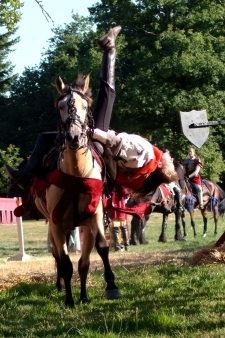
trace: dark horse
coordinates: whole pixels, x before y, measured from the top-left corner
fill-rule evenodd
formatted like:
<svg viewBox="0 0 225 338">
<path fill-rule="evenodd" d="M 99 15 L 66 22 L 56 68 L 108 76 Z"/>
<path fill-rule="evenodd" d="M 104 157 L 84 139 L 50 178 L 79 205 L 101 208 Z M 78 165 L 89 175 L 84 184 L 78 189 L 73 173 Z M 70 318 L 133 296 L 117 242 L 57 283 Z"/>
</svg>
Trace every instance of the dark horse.
<svg viewBox="0 0 225 338">
<path fill-rule="evenodd" d="M 56 262 L 57 272 L 57 288 L 61 291 L 61 279 L 65 287 L 66 294 L 65 305 L 71 307 L 75 306 L 71 288 L 71 280 L 73 272 L 73 266 L 68 254 L 67 239 L 67 235 L 74 226 L 82 226 L 83 234 L 83 238 L 82 253 L 78 265 L 78 269 L 80 280 L 80 302 L 85 303 L 89 301 L 87 296 L 86 285 L 90 262 L 90 255 L 94 245 L 104 264 L 104 276 L 106 284 L 105 297 L 108 299 L 115 299 L 121 297 L 114 280 L 114 275 L 111 269 L 109 261 L 109 248 L 104 233 L 102 194 L 103 181 L 102 174 L 102 167 L 98 157 L 92 147 L 91 138 L 92 133 L 90 131 L 93 127 L 93 121 L 89 106 L 91 102 L 89 95 L 89 78 L 80 74 L 77 79 L 74 87 L 65 84 L 58 75 L 56 82 L 56 87 L 60 95 L 57 100 L 59 129 L 62 140 L 61 149 L 58 162 L 58 169 L 50 173 L 46 178 L 48 184 L 43 192 L 39 190 L 35 195 L 35 203 L 37 207 L 45 216 L 49 220 L 50 234 L 50 239 L 52 243 L 52 252 Z"/>
<path fill-rule="evenodd" d="M 184 240 L 184 236 L 182 235 L 181 228 L 181 218 L 182 212 L 178 209 L 177 208 L 177 202 L 172 191 L 167 187 L 169 186 L 161 184 L 156 190 L 155 193 L 151 196 L 146 195 L 145 199 L 143 200 L 151 204 L 152 208 L 152 212 L 161 213 L 163 214 L 162 230 L 160 235 L 158 241 L 163 243 L 167 242 L 166 231 L 168 220 L 168 218 L 169 214 L 174 213 L 175 217 L 175 232 L 174 239 L 178 241 L 182 241 Z"/>
</svg>

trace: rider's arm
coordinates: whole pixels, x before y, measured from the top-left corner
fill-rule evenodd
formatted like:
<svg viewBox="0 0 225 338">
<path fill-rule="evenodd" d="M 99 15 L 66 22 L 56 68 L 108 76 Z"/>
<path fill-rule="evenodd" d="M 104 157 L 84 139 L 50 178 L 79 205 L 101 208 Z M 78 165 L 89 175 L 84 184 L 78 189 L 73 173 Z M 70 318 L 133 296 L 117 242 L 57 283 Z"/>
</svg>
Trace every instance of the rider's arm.
<svg viewBox="0 0 225 338">
<path fill-rule="evenodd" d="M 198 165 L 197 165 L 194 171 L 195 172 L 193 172 L 187 177 L 191 178 L 197 176 L 199 174 L 201 167 Z"/>
</svg>

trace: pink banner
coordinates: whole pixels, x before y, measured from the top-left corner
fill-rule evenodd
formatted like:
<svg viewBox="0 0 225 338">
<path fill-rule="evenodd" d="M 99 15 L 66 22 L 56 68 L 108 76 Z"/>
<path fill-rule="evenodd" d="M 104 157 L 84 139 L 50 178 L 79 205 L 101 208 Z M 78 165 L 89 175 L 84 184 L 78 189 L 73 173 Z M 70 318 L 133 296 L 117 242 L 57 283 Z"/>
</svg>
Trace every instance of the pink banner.
<svg viewBox="0 0 225 338">
<path fill-rule="evenodd" d="M 14 210 L 18 205 L 18 199 L 16 198 L 0 198 L 0 223 L 3 224 L 16 224 L 16 217 L 14 214 Z"/>
</svg>

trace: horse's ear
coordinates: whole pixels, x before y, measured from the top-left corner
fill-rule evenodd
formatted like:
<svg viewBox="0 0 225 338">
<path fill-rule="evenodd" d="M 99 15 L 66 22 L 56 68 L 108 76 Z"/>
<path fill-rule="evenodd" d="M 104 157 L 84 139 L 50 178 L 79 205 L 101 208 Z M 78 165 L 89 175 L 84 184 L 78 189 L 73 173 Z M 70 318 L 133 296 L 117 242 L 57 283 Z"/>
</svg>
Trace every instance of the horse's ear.
<svg viewBox="0 0 225 338">
<path fill-rule="evenodd" d="M 65 85 L 63 81 L 59 75 L 58 75 L 56 79 L 56 85 L 57 91 L 61 94 L 63 94 L 65 87 Z"/>
<path fill-rule="evenodd" d="M 90 76 L 91 75 L 87 75 L 85 79 L 85 85 L 84 83 L 83 93 L 86 93 L 89 88 Z"/>
</svg>

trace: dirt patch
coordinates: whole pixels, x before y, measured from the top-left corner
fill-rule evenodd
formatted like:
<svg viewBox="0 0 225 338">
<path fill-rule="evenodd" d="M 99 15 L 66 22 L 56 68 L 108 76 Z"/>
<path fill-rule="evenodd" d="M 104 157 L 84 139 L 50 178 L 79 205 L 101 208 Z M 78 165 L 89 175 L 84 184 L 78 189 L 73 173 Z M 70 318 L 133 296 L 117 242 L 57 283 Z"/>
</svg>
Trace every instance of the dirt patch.
<svg viewBox="0 0 225 338">
<path fill-rule="evenodd" d="M 25 256 L 23 261 L 0 261 L 0 291 L 22 282 L 55 281 L 56 272 L 55 267 L 54 258 L 51 256 L 47 256 L 43 258 L 37 258 L 29 261 L 29 256 Z M 175 253 L 148 253 L 150 252 L 140 253 L 123 252 L 119 253 L 110 253 L 110 262 L 112 267 L 119 266 L 137 265 L 136 266 L 147 264 L 161 264 L 166 262 L 170 262 L 176 264 L 182 264 L 184 261 L 189 259 L 187 256 L 174 254 Z M 102 262 L 100 257 L 95 252 L 91 256 L 91 260 L 90 271 L 102 268 Z M 74 267 L 74 274 L 77 274 L 77 265 L 80 255 L 74 254 L 69 254 Z"/>
</svg>

